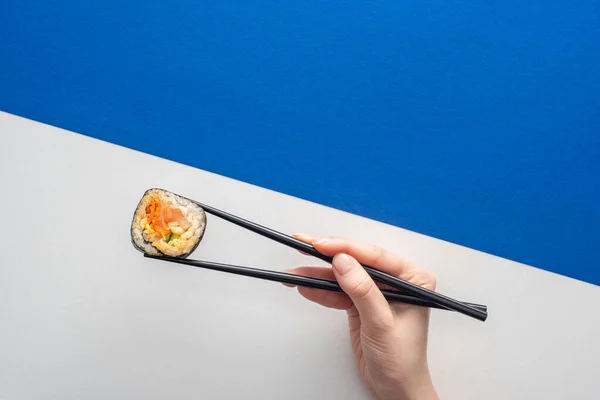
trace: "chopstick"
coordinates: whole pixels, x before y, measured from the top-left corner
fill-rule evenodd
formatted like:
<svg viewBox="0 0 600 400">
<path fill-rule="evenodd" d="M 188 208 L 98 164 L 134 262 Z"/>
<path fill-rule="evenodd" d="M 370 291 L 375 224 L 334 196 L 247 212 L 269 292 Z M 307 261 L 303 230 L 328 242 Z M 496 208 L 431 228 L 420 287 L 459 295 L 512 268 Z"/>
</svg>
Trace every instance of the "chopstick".
<svg viewBox="0 0 600 400">
<path fill-rule="evenodd" d="M 488 315 L 486 311 L 476 308 L 471 305 L 430 290 L 393 276 L 369 266 L 362 264 L 365 269 L 374 280 L 381 282 L 412 296 L 438 305 L 444 308 L 464 314 L 481 321 L 485 321 Z M 326 262 L 331 263 L 334 258 L 322 254 L 309 244 L 282 233 L 245 219 L 226 212 L 194 200 L 190 199 L 189 200 L 201 207 L 207 212 L 263 236 L 290 247 L 318 258 Z"/>
<path fill-rule="evenodd" d="M 155 256 L 144 254 L 145 257 L 160 260 L 196 267 L 240 275 L 271 281 L 302 286 L 324 290 L 343 293 L 342 289 L 336 281 L 299 275 L 276 271 L 212 262 L 178 258 L 166 256 Z M 380 291 L 388 301 L 403 303 L 419 306 L 448 310 L 444 307 L 438 305 L 434 303 L 394 291 L 384 289 Z M 484 305 L 465 303 L 484 312 L 487 312 L 487 307 Z"/>
</svg>

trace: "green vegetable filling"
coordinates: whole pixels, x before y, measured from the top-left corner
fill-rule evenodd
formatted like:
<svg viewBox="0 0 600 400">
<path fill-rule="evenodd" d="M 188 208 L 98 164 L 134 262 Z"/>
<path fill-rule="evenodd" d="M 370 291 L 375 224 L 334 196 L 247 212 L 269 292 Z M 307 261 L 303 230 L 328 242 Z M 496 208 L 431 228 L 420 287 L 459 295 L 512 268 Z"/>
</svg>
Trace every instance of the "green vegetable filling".
<svg viewBox="0 0 600 400">
<path fill-rule="evenodd" d="M 181 238 L 180 237 L 180 235 L 172 233 L 171 233 L 168 235 L 164 236 L 164 240 L 168 243 L 173 240 Z"/>
</svg>

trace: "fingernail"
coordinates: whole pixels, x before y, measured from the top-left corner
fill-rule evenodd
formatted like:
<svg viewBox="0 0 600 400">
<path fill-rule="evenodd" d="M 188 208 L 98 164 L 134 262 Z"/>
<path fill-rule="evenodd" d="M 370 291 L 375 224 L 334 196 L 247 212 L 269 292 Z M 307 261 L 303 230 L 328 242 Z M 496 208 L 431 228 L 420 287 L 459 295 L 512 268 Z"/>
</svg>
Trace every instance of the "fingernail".
<svg viewBox="0 0 600 400">
<path fill-rule="evenodd" d="M 325 245 L 330 242 L 330 239 L 328 238 L 322 238 L 312 243 L 315 245 Z"/>
<path fill-rule="evenodd" d="M 299 240 L 307 242 L 311 242 L 315 240 L 315 237 L 307 234 L 301 233 L 295 233 L 291 236 Z"/>
<path fill-rule="evenodd" d="M 284 286 L 292 288 L 296 287 L 298 285 L 286 283 L 282 283 Z M 294 273 L 293 270 L 295 269 L 291 268 L 293 269 L 286 269 L 282 270 L 282 272 L 287 273 Z"/>
<path fill-rule="evenodd" d="M 347 254 L 342 253 L 335 256 L 332 262 L 332 264 L 336 271 L 340 274 L 345 274 L 355 267 L 355 261 Z"/>
</svg>

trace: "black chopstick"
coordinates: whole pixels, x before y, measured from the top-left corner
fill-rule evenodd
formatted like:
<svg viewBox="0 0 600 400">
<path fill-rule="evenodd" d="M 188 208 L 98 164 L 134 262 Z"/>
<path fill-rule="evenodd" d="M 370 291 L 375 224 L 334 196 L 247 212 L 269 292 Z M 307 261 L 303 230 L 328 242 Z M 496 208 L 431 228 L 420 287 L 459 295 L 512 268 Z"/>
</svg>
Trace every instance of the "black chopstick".
<svg viewBox="0 0 600 400">
<path fill-rule="evenodd" d="M 482 321 L 487 319 L 487 311 L 483 311 L 472 306 L 449 297 L 403 280 L 385 273 L 374 268 L 363 264 L 364 268 L 375 280 L 388 285 L 405 293 L 413 296 L 439 305 L 447 309 L 461 313 Z M 311 245 L 287 235 L 245 219 L 223 211 L 211 206 L 189 199 L 207 212 L 268 238 L 290 247 L 308 254 L 327 262 L 331 263 L 333 258 L 320 253 Z"/>
<path fill-rule="evenodd" d="M 343 293 L 342 289 L 336 281 L 293 274 L 282 272 L 233 265 L 213 262 L 178 258 L 166 256 L 155 256 L 144 254 L 145 257 L 155 259 L 207 269 L 251 277 L 266 280 L 302 286 L 324 290 Z M 408 295 L 394 291 L 388 290 L 380 290 L 388 301 L 397 302 L 420 306 L 447 310 L 445 307 Z M 487 312 L 487 307 L 484 305 L 465 303 L 484 312 Z"/>
</svg>

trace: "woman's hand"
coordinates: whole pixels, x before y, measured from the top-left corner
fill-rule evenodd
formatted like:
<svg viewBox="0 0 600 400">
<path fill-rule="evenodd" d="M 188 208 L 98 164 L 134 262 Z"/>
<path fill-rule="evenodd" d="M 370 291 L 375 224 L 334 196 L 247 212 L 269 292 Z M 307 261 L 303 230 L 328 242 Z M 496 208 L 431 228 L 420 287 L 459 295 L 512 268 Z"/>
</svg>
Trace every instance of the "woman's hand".
<svg viewBox="0 0 600 400">
<path fill-rule="evenodd" d="M 311 244 L 322 254 L 334 256 L 332 268 L 314 267 L 301 267 L 287 271 L 295 274 L 337 280 L 345 294 L 298 286 L 298 292 L 306 298 L 326 307 L 347 311 L 352 346 L 361 375 L 367 387 L 374 397 L 380 400 L 414 399 L 425 400 L 438 398 L 431 380 L 427 363 L 427 339 L 429 320 L 429 309 L 397 303 L 389 304 L 380 291 L 386 285 L 376 284 L 359 263 L 365 264 L 412 283 L 434 290 L 436 283 L 433 274 L 379 247 L 337 237 L 321 238 L 298 234 L 293 237 Z"/>
</svg>

